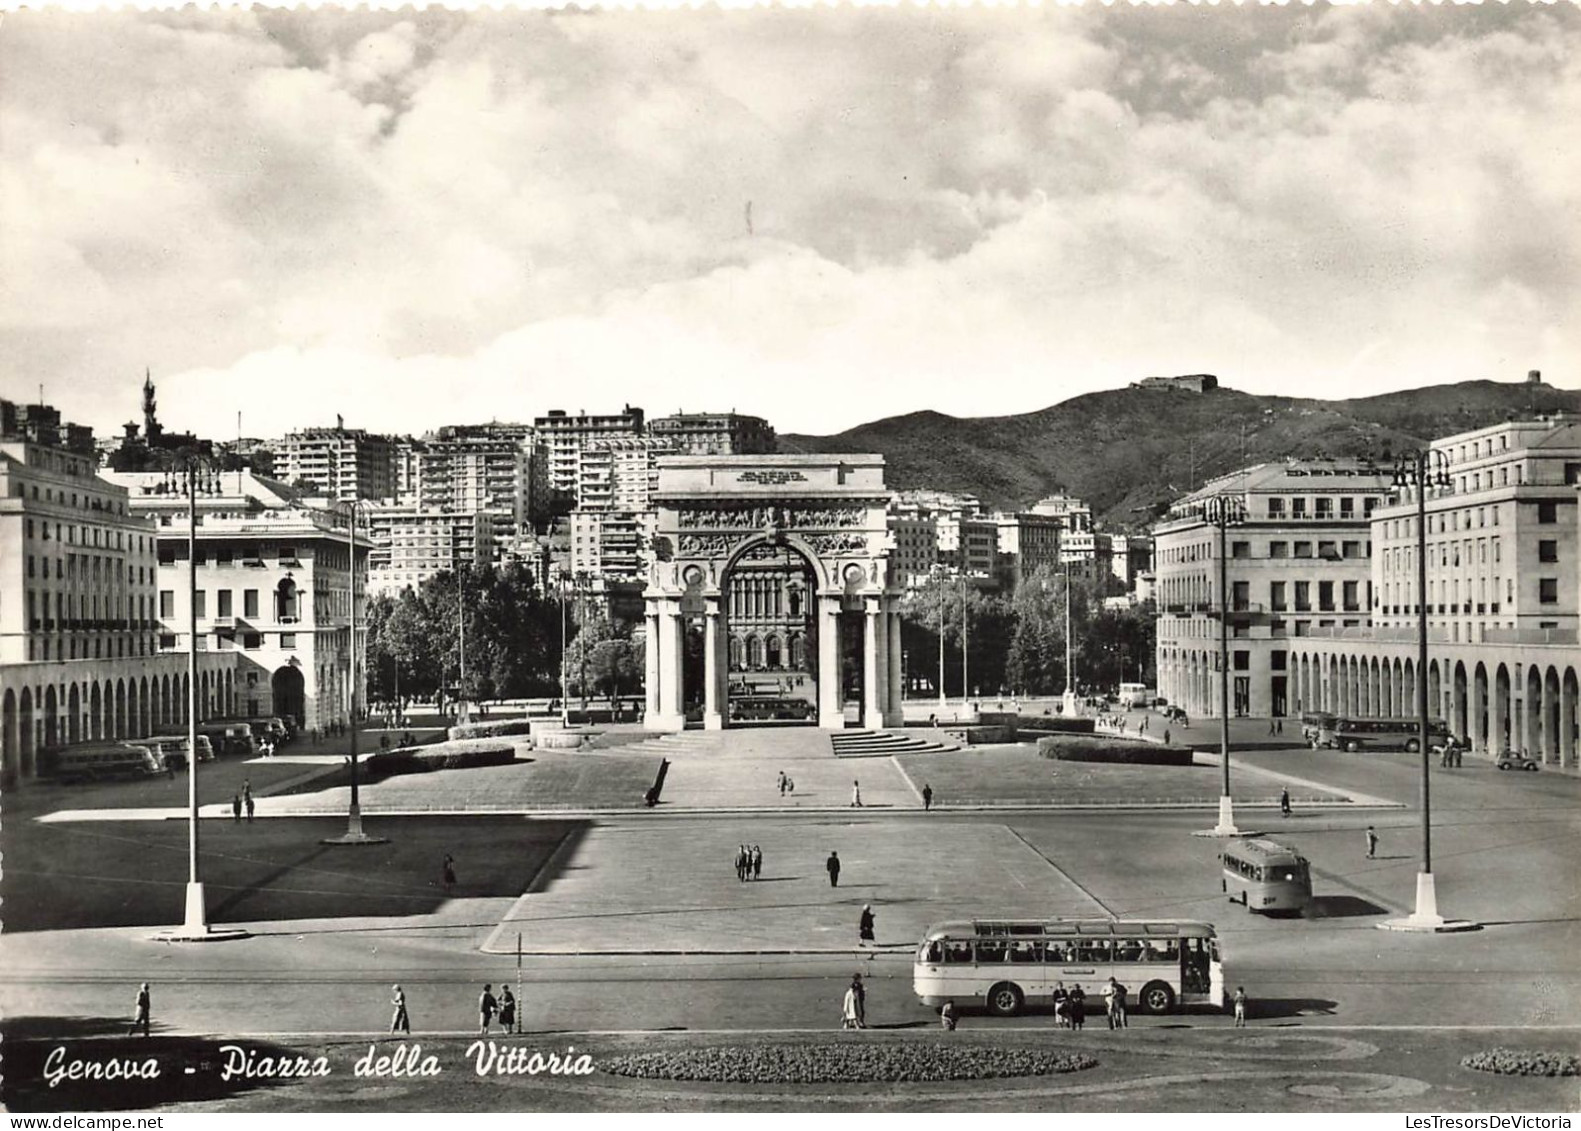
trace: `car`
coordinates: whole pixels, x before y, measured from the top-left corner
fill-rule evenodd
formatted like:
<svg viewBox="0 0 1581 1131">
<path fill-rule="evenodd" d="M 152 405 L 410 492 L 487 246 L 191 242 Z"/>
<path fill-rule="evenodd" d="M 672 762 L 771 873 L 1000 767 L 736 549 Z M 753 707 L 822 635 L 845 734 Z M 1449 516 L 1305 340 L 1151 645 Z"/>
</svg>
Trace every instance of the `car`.
<svg viewBox="0 0 1581 1131">
<path fill-rule="evenodd" d="M 1522 770 L 1532 772 L 1538 771 L 1540 767 L 1539 762 L 1522 753 L 1510 751 L 1501 752 L 1496 764 L 1499 770 Z"/>
<path fill-rule="evenodd" d="M 1180 721 L 1186 719 L 1186 713 L 1184 709 L 1178 706 L 1171 705 L 1165 707 L 1163 710 L 1164 717 L 1169 720 Z"/>
</svg>

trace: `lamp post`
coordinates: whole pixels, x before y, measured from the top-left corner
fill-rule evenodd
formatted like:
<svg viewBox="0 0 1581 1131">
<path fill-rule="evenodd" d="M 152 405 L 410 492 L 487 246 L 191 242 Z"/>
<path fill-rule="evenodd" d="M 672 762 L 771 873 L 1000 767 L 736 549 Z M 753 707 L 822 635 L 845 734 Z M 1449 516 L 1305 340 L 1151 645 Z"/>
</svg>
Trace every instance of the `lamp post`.
<svg viewBox="0 0 1581 1131">
<path fill-rule="evenodd" d="M 945 625 L 945 595 L 942 585 L 938 585 L 936 593 L 938 600 L 938 680 L 937 685 L 940 711 L 941 715 L 947 700 L 944 677 L 945 649 L 944 631 Z M 935 581 L 942 581 L 942 577 L 935 566 Z"/>
<path fill-rule="evenodd" d="M 963 705 L 968 705 L 970 701 L 970 686 L 968 676 L 968 619 L 966 580 L 964 569 L 959 579 L 962 609 L 961 642 L 963 674 Z"/>
<path fill-rule="evenodd" d="M 1426 497 L 1429 489 L 1447 490 L 1453 484 L 1448 471 L 1448 453 L 1439 449 L 1425 448 L 1401 457 L 1394 471 L 1393 486 L 1402 493 L 1413 489 L 1416 498 L 1417 640 L 1416 696 L 1421 779 L 1420 788 L 1422 835 L 1421 867 L 1417 877 L 1415 908 L 1411 916 L 1379 923 L 1381 929 L 1420 932 L 1441 932 L 1473 929 L 1477 924 L 1464 920 L 1446 920 L 1438 911 L 1431 853 L 1429 715 L 1428 688 L 1428 639 Z"/>
<path fill-rule="evenodd" d="M 187 754 L 189 841 L 189 877 L 185 891 L 184 918 L 181 927 L 161 932 L 157 937 L 164 941 L 208 941 L 246 937 L 246 932 L 228 928 L 211 928 L 207 920 L 205 893 L 199 870 L 199 811 L 197 781 L 198 754 L 197 733 L 199 710 L 199 677 L 197 659 L 197 524 L 198 472 L 210 470 L 202 458 L 193 453 L 186 459 L 188 515 L 188 692 L 187 697 L 188 731 Z"/>
<path fill-rule="evenodd" d="M 347 831 L 339 837 L 325 838 L 322 844 L 358 846 L 387 843 L 387 838 L 369 836 L 362 827 L 359 790 L 359 704 L 357 602 L 358 569 L 357 564 L 357 501 L 355 497 L 348 502 L 348 575 L 349 611 L 348 616 L 350 687 L 349 699 L 350 775 L 350 793 Z"/>
<path fill-rule="evenodd" d="M 566 585 L 567 575 L 562 572 L 559 576 L 559 589 L 561 620 L 561 653 L 560 657 L 561 679 L 561 716 L 562 728 L 569 726 L 567 651 Z"/>
<path fill-rule="evenodd" d="M 1203 501 L 1201 515 L 1204 520 L 1217 528 L 1218 559 L 1220 712 L 1220 747 L 1222 775 L 1218 824 L 1204 835 L 1229 838 L 1242 835 L 1234 823 L 1230 784 L 1229 689 L 1230 672 L 1229 651 L 1229 614 L 1231 610 L 1227 564 L 1227 528 L 1245 522 L 1246 512 L 1244 497 L 1232 494 L 1216 494 Z"/>
</svg>

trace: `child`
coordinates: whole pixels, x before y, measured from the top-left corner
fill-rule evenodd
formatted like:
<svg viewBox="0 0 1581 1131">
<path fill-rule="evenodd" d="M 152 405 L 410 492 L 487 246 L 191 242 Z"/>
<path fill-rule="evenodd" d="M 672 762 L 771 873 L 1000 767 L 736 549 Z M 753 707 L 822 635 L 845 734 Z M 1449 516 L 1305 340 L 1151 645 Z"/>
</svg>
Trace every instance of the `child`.
<svg viewBox="0 0 1581 1131">
<path fill-rule="evenodd" d="M 1234 1023 L 1235 1027 L 1246 1027 L 1246 995 L 1243 987 L 1237 986 L 1233 998 Z"/>
</svg>

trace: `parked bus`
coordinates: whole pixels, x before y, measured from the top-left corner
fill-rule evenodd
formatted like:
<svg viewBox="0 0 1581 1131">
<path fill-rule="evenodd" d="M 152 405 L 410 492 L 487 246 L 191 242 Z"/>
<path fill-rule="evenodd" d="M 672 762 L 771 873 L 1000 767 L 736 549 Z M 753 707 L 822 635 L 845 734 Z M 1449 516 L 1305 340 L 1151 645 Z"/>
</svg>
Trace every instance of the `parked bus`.
<svg viewBox="0 0 1581 1131">
<path fill-rule="evenodd" d="M 812 717 L 814 705 L 803 699 L 763 696 L 732 698 L 730 702 L 731 718 L 745 721 L 756 720 L 805 720 Z"/>
<path fill-rule="evenodd" d="M 1050 1004 L 1055 984 L 1080 985 L 1089 998 L 1099 997 L 1111 976 L 1127 988 L 1142 1012 L 1167 1013 L 1182 1005 L 1206 1005 L 1224 1009 L 1224 980 L 1215 929 L 1206 922 L 1155 920 L 1085 920 L 996 919 L 945 922 L 928 928 L 914 959 L 914 991 L 924 1004 L 937 1007 L 947 1002 L 980 1006 L 1001 1017 L 1016 1014 L 1027 1004 Z"/>
<path fill-rule="evenodd" d="M 73 782 L 156 776 L 166 772 L 158 759 L 149 749 L 128 743 L 113 743 L 68 747 L 48 752 L 45 760 L 46 775 L 67 782 Z"/>
<path fill-rule="evenodd" d="M 1293 849 L 1268 838 L 1248 838 L 1230 842 L 1221 855 L 1223 872 L 1222 887 L 1232 902 L 1239 899 L 1249 912 L 1301 911 L 1312 899 L 1309 862 Z"/>
<path fill-rule="evenodd" d="M 189 764 L 187 736 L 161 735 L 141 739 L 129 740 L 129 744 L 139 746 L 152 752 L 159 761 L 162 768 L 168 770 L 185 770 Z M 200 734 L 197 738 L 200 763 L 214 760 L 213 748 L 208 736 Z"/>
<path fill-rule="evenodd" d="M 1419 720 L 1416 716 L 1380 718 L 1352 718 L 1335 717 L 1328 726 L 1320 730 L 1317 745 L 1353 752 L 1369 749 L 1390 749 L 1417 752 L 1420 748 Z M 1451 734 L 1442 719 L 1429 720 L 1429 746 L 1440 745 Z"/>
<path fill-rule="evenodd" d="M 198 733 L 208 737 L 215 751 L 222 755 L 239 755 L 250 756 L 255 753 L 255 745 L 251 728 L 245 723 L 233 721 L 215 720 L 198 724 Z"/>
<path fill-rule="evenodd" d="M 1152 697 L 1148 688 L 1143 683 L 1129 683 L 1123 682 L 1119 684 L 1118 699 L 1120 706 L 1127 708 L 1143 707 L 1147 705 Z"/>
</svg>

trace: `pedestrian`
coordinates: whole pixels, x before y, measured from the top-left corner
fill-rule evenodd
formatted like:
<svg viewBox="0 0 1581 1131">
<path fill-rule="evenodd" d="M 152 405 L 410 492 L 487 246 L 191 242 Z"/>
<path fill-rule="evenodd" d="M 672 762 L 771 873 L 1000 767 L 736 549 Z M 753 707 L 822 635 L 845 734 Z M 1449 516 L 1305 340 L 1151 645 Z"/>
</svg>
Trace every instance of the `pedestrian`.
<svg viewBox="0 0 1581 1131">
<path fill-rule="evenodd" d="M 1163 732 L 1163 744 L 1169 745 L 1171 741 L 1170 730 L 1166 727 Z"/>
<path fill-rule="evenodd" d="M 857 1028 L 866 1028 L 865 1007 L 866 994 L 864 982 L 860 973 L 854 973 L 851 985 L 851 989 L 854 993 L 856 1001 Z"/>
<path fill-rule="evenodd" d="M 1072 1029 L 1079 1031 L 1083 1029 L 1085 1020 L 1085 992 L 1078 982 L 1070 991 L 1068 997 L 1068 1004 Z"/>
<path fill-rule="evenodd" d="M 924 802 L 925 811 L 931 810 L 931 803 L 933 796 L 933 792 L 929 783 L 925 782 L 922 792 L 922 798 Z"/>
<path fill-rule="evenodd" d="M 492 984 L 486 984 L 479 998 L 478 1007 L 480 1019 L 480 1033 L 484 1035 L 488 1034 L 498 1007 L 497 1001 L 492 992 Z"/>
<path fill-rule="evenodd" d="M 1276 720 L 1276 734 L 1282 736 L 1283 727 L 1282 726 L 1282 718 Z"/>
<path fill-rule="evenodd" d="M 508 1034 L 512 1032 L 516 1018 L 516 1001 L 513 994 L 508 986 L 502 986 L 499 1002 L 499 1018 L 503 1031 Z"/>
<path fill-rule="evenodd" d="M 846 989 L 843 1000 L 841 1025 L 842 1029 L 856 1029 L 860 1027 L 859 1001 L 855 982 Z"/>
<path fill-rule="evenodd" d="M 250 792 L 245 795 L 244 802 L 247 822 L 252 823 L 254 819 L 255 805 L 254 799 Z"/>
<path fill-rule="evenodd" d="M 1273 737 L 1276 733 L 1276 726 L 1274 720 L 1270 719 L 1268 735 Z"/>
<path fill-rule="evenodd" d="M 135 1012 L 129 1036 L 135 1034 L 140 1026 L 146 1039 L 151 1035 L 151 997 L 149 983 L 143 982 L 135 998 Z"/>
<path fill-rule="evenodd" d="M 1282 788 L 1280 798 L 1280 807 L 1282 816 L 1288 818 L 1291 814 L 1291 800 L 1288 788 Z"/>
<path fill-rule="evenodd" d="M 444 857 L 442 867 L 443 884 L 447 890 L 453 888 L 457 882 L 455 868 L 455 861 L 453 856 L 447 853 Z"/>
<path fill-rule="evenodd" d="M 832 850 L 826 862 L 826 868 L 832 888 L 838 886 L 841 864 L 836 852 Z"/>
<path fill-rule="evenodd" d="M 1061 980 L 1056 986 L 1052 994 L 1052 998 L 1057 1028 L 1069 1028 L 1069 996 Z"/>
<path fill-rule="evenodd" d="M 239 823 L 241 819 L 242 803 L 240 794 L 233 794 L 232 805 L 233 821 Z"/>
<path fill-rule="evenodd" d="M 397 983 L 393 988 L 393 996 L 391 1002 L 394 1010 L 389 1032 L 393 1035 L 399 1030 L 410 1036 L 410 1026 L 405 995 L 401 986 Z"/>
<path fill-rule="evenodd" d="M 786 792 L 787 778 L 783 771 L 780 771 L 778 775 L 778 788 L 780 796 L 783 798 Z"/>
<path fill-rule="evenodd" d="M 752 877 L 755 881 L 760 878 L 762 869 L 763 859 L 761 850 L 759 846 L 753 845 L 751 851 L 751 857 Z"/>
<path fill-rule="evenodd" d="M 1368 825 L 1366 829 L 1367 855 L 1368 860 L 1376 858 L 1376 850 L 1378 843 L 1378 837 L 1373 826 Z"/>
<path fill-rule="evenodd" d="M 1108 1026 L 1111 1031 L 1126 1027 L 1125 995 L 1126 989 L 1111 975 L 1103 991 L 1106 1003 Z"/>
<path fill-rule="evenodd" d="M 860 790 L 859 781 L 853 779 L 853 787 L 851 807 L 862 807 L 862 803 Z"/>
<path fill-rule="evenodd" d="M 789 793 L 793 793 L 795 788 L 794 780 L 787 775 L 786 782 L 786 791 Z"/>
<path fill-rule="evenodd" d="M 745 881 L 749 865 L 749 856 L 746 845 L 738 845 L 738 850 L 735 859 L 735 869 L 739 881 Z"/>
<path fill-rule="evenodd" d="M 1247 1001 L 1244 987 L 1237 986 L 1233 998 L 1234 1027 L 1246 1027 L 1246 1005 Z"/>
<path fill-rule="evenodd" d="M 957 1023 L 955 1009 L 953 1002 L 948 1000 L 940 1007 L 940 1014 L 941 1026 L 944 1031 L 955 1031 Z"/>
<path fill-rule="evenodd" d="M 875 918 L 870 904 L 865 904 L 859 918 L 859 946 L 866 947 L 876 942 L 875 935 Z"/>
</svg>

